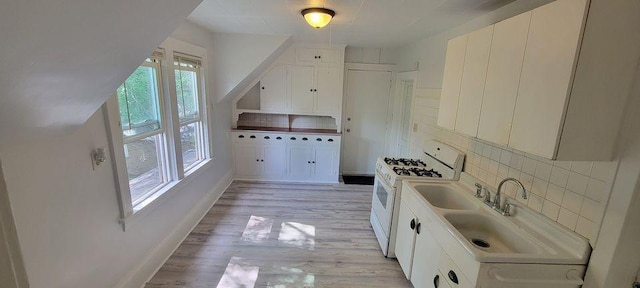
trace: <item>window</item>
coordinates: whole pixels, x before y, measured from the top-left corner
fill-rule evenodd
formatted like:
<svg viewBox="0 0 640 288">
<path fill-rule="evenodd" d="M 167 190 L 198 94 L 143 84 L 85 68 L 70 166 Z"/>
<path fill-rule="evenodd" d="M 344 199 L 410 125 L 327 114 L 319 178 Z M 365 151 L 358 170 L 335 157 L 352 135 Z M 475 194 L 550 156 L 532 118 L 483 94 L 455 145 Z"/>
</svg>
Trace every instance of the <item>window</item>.
<svg viewBox="0 0 640 288">
<path fill-rule="evenodd" d="M 200 90 L 200 70 L 201 65 L 200 61 L 195 58 L 176 53 L 174 54 L 174 72 L 175 76 L 177 105 L 180 128 L 179 126 L 182 157 L 184 171 L 188 171 L 202 161 L 205 157 L 205 147 L 204 134 L 201 109 Z"/>
<path fill-rule="evenodd" d="M 105 106 L 116 169 L 116 178 L 120 195 L 122 224 L 131 215 L 152 203 L 159 197 L 170 191 L 184 179 L 203 166 L 210 157 L 206 103 L 203 81 L 203 57 L 193 55 L 204 55 L 204 49 L 182 42 L 172 40 L 167 42 L 169 47 L 155 51 L 151 57 L 147 59 L 125 80 Z M 175 51 L 174 46 L 186 49 L 186 53 Z"/>
<path fill-rule="evenodd" d="M 168 182 L 166 152 L 165 130 L 162 119 L 162 90 L 160 72 L 160 62 L 156 59 L 147 59 L 117 90 L 117 95 L 121 127 L 122 127 L 123 146 L 132 204 L 134 207 Z"/>
</svg>

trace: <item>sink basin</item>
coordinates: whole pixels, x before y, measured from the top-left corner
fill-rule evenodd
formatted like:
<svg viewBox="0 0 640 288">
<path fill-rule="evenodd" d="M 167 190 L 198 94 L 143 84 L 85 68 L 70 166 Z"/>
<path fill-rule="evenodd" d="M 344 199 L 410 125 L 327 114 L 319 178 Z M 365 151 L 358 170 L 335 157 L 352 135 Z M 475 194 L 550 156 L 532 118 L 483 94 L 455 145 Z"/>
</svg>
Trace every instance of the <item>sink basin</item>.
<svg viewBox="0 0 640 288">
<path fill-rule="evenodd" d="M 476 209 L 478 206 L 465 196 L 459 191 L 454 189 L 447 184 L 432 184 L 420 185 L 414 185 L 414 189 L 428 201 L 433 206 L 444 209 L 459 210 L 467 210 Z"/>
<path fill-rule="evenodd" d="M 444 216 L 447 221 L 468 241 L 476 248 L 488 253 L 510 253 L 533 254 L 539 254 L 543 251 L 536 244 L 521 235 L 508 226 L 493 217 L 480 214 L 449 214 Z"/>
</svg>

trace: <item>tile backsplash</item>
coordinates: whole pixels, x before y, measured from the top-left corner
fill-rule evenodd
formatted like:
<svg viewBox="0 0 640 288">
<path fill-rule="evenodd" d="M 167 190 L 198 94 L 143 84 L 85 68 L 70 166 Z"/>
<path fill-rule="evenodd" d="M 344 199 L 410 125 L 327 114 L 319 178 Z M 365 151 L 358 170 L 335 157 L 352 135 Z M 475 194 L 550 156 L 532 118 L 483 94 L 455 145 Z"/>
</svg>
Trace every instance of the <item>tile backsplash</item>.
<svg viewBox="0 0 640 288">
<path fill-rule="evenodd" d="M 238 126 L 259 127 L 282 128 L 322 129 L 329 129 L 336 130 L 337 128 L 336 122 L 334 118 L 326 116 L 313 116 L 291 115 L 257 113 L 244 113 L 239 116 L 237 124 Z"/>
<path fill-rule="evenodd" d="M 417 132 L 412 132 L 410 148 L 412 156 L 416 157 L 422 155 L 422 144 L 429 139 L 436 139 L 460 150 L 466 154 L 464 171 L 490 185 L 495 190 L 501 180 L 507 177 L 512 177 L 520 180 L 528 191 L 529 199 L 523 199 L 520 194 L 516 195 L 517 187 L 512 183 L 508 183 L 505 193 L 562 225 L 588 238 L 595 245 L 617 167 L 618 162 L 564 161 L 554 161 L 475 138 L 468 137 L 455 132 L 440 128 L 436 125 L 440 94 L 440 89 L 416 89 L 413 110 L 413 123 L 418 125 Z"/>
</svg>

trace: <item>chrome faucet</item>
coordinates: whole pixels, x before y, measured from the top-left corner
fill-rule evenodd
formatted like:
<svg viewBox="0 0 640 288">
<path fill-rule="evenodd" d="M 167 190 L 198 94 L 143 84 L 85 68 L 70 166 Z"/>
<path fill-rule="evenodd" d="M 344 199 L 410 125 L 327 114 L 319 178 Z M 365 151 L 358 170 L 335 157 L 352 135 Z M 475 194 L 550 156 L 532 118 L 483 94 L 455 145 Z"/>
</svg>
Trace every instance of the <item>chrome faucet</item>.
<svg viewBox="0 0 640 288">
<path fill-rule="evenodd" d="M 509 216 L 510 205 L 507 203 L 505 203 L 505 207 L 501 209 L 501 190 L 505 182 L 512 181 L 519 185 L 522 190 L 522 195 L 523 199 L 527 199 L 527 198 L 526 190 L 523 184 L 518 180 L 514 178 L 506 178 L 499 183 L 497 191 L 493 201 L 492 208 L 500 212 L 505 216 Z"/>
</svg>

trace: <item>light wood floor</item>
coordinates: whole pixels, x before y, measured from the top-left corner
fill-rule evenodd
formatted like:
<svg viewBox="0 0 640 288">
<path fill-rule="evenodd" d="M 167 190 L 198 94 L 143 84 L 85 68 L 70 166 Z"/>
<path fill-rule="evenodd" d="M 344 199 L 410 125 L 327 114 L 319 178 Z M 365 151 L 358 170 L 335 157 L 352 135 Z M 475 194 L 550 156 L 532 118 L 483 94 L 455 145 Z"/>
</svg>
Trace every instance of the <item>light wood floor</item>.
<svg viewBox="0 0 640 288">
<path fill-rule="evenodd" d="M 372 186 L 360 185 L 317 185 L 234 182 L 214 206 L 146 286 L 146 288 L 193 287 L 212 287 L 216 288 L 249 287 L 411 287 L 410 283 L 406 280 L 397 261 L 383 256 L 369 222 Z"/>
</svg>

